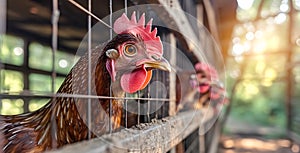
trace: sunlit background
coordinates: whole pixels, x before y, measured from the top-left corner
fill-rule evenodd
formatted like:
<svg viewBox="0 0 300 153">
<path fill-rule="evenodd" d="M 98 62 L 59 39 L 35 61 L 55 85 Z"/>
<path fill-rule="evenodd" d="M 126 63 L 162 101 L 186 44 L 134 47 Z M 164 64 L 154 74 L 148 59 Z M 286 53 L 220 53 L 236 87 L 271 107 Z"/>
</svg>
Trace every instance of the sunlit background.
<svg viewBox="0 0 300 153">
<path fill-rule="evenodd" d="M 239 133 L 239 132 L 260 134 L 267 138 L 283 138 L 289 128 L 294 132 L 300 133 L 300 114 L 299 110 L 300 102 L 300 27 L 300 0 L 237 0 L 238 6 L 236 13 L 236 18 L 238 22 L 235 26 L 232 35 L 231 43 L 226 60 L 227 64 L 228 91 L 231 95 L 232 101 L 232 109 L 225 129 L 225 133 Z M 267 148 L 267 145 L 252 141 L 256 147 Z M 270 151 L 275 150 L 278 145 L 271 147 Z M 299 152 L 299 147 L 293 150 L 293 152 Z M 289 103 L 291 107 L 286 107 Z"/>
</svg>

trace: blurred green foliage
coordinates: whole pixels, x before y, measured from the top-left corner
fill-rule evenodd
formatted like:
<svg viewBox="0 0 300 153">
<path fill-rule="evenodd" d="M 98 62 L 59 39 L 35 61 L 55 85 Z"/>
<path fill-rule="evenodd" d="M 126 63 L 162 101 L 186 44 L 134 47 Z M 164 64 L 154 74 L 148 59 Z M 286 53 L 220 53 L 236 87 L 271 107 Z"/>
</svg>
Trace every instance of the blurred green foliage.
<svg viewBox="0 0 300 153">
<path fill-rule="evenodd" d="M 24 41 L 21 39 L 17 37 L 6 35 L 0 35 L 0 43 L 1 41 L 0 47 L 1 51 L 0 52 L 0 63 L 5 63 L 17 65 L 21 65 L 23 64 L 24 56 L 24 49 L 23 51 L 24 45 Z"/>
<path fill-rule="evenodd" d="M 23 92 L 24 88 L 24 79 L 27 78 L 29 79 L 29 91 L 33 93 L 42 94 L 47 94 L 51 93 L 52 80 L 51 76 L 41 74 L 33 73 L 22 72 L 10 70 L 1 69 L 1 64 L 0 67 L 0 93 L 17 94 Z M 4 63 L 18 66 L 22 66 L 24 64 L 24 41 L 20 38 L 13 36 L 6 35 L 2 35 L 0 38 L 0 64 Z M 52 52 L 50 47 L 47 47 L 35 42 L 29 43 L 29 58 L 28 62 L 29 67 L 34 69 L 51 72 L 53 60 L 52 59 Z M 55 55 L 55 72 L 62 74 L 68 74 L 72 67 L 78 60 L 80 56 L 75 56 L 61 51 L 57 51 Z M 24 112 L 24 99 L 0 99 L 0 114 L 9 115 L 19 114 Z M 46 104 L 50 99 L 41 99 L 33 98 L 29 100 L 29 111 L 34 111 L 40 108 Z M 55 82 L 55 91 L 57 91 L 64 80 L 64 77 L 56 77 Z M 24 77 L 24 75 L 28 75 L 28 77 Z"/>
</svg>

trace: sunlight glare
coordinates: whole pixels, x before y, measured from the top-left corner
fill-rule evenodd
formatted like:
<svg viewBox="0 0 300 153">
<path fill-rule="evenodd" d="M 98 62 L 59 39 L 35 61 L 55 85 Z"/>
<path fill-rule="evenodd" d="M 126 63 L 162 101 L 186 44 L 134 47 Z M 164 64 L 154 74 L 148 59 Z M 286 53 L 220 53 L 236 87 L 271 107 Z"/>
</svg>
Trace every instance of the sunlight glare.
<svg viewBox="0 0 300 153">
<path fill-rule="evenodd" d="M 225 143 L 223 144 L 225 148 L 233 148 L 234 146 L 234 141 L 230 139 L 223 142 Z"/>
<path fill-rule="evenodd" d="M 295 5 L 298 7 L 300 7 L 300 0 L 295 0 Z"/>
<path fill-rule="evenodd" d="M 258 30 L 255 32 L 255 38 L 260 39 L 258 38 L 262 38 L 263 34 L 262 31 Z"/>
<path fill-rule="evenodd" d="M 248 32 L 246 35 L 246 39 L 249 40 L 253 40 L 254 38 L 254 33 L 252 32 Z"/>
<path fill-rule="evenodd" d="M 248 82 L 244 84 L 245 92 L 244 98 L 246 99 L 250 99 L 254 97 L 253 96 L 257 95 L 259 92 L 259 88 L 257 86 L 250 82 Z"/>
<path fill-rule="evenodd" d="M 269 79 L 266 79 L 262 80 L 261 84 L 266 87 L 268 87 L 272 86 L 273 82 Z"/>
<path fill-rule="evenodd" d="M 299 37 L 296 41 L 296 45 L 300 47 L 300 39 Z"/>
<path fill-rule="evenodd" d="M 235 44 L 240 42 L 240 38 L 238 37 L 234 37 L 232 40 L 233 44 L 234 42 Z"/>
<path fill-rule="evenodd" d="M 266 78 L 271 80 L 275 80 L 277 76 L 277 74 L 276 70 L 273 69 L 273 68 L 269 68 L 265 70 L 265 76 Z"/>
<path fill-rule="evenodd" d="M 254 0 L 237 0 L 238 4 L 238 6 L 242 9 L 247 10 L 251 8 L 253 4 Z"/>
<path fill-rule="evenodd" d="M 282 12 L 286 12 L 290 9 L 289 8 L 288 4 L 284 3 L 285 4 L 281 4 L 280 7 L 280 11 Z"/>
<path fill-rule="evenodd" d="M 266 66 L 265 62 L 261 61 L 257 61 L 259 62 L 256 64 L 255 70 L 257 74 L 262 74 L 266 67 Z"/>
<path fill-rule="evenodd" d="M 244 57 L 242 56 L 237 56 L 233 59 L 235 59 L 235 61 L 239 63 L 243 61 Z"/>
<path fill-rule="evenodd" d="M 287 17 L 285 13 L 282 13 L 278 14 L 275 18 L 275 22 L 276 24 L 280 24 L 284 23 L 287 19 Z"/>
<path fill-rule="evenodd" d="M 59 62 L 59 66 L 62 68 L 66 68 L 68 65 L 68 61 L 64 59 L 61 59 Z"/>
<path fill-rule="evenodd" d="M 258 41 L 260 42 L 256 42 L 254 45 L 254 49 L 253 47 L 254 52 L 259 53 L 259 52 L 263 52 L 266 48 L 266 43 L 263 41 Z"/>
<path fill-rule="evenodd" d="M 232 49 L 232 55 L 237 56 L 242 55 L 244 51 L 244 46 L 240 44 L 234 44 L 234 45 Z"/>
<path fill-rule="evenodd" d="M 23 53 L 23 49 L 20 47 L 15 47 L 13 50 L 14 54 L 18 56 L 22 55 Z"/>
</svg>

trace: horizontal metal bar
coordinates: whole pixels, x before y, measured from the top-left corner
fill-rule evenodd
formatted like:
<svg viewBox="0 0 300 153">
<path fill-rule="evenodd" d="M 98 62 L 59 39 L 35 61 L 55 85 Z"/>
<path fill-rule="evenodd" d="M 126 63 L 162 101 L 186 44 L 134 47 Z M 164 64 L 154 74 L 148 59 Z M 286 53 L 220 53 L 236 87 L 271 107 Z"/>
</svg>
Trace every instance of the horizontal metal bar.
<svg viewBox="0 0 300 153">
<path fill-rule="evenodd" d="M 165 118 L 161 120 L 154 120 L 150 123 L 140 124 L 133 128 L 128 129 L 124 129 L 118 132 L 112 134 L 104 135 L 98 138 L 89 141 L 85 141 L 74 144 L 68 145 L 58 150 L 53 151 L 50 153 L 79 153 L 83 152 L 88 153 L 108 153 L 115 152 L 113 153 L 130 152 L 166 152 L 175 146 L 189 135 L 199 127 L 203 116 L 202 112 L 200 110 L 196 111 L 192 111 L 180 113 L 175 116 Z"/>
<path fill-rule="evenodd" d="M 3 99 L 11 99 L 30 98 L 56 98 L 60 97 L 67 98 L 77 98 L 96 99 L 107 99 L 126 100 L 141 100 L 158 101 L 171 101 L 171 99 L 157 98 L 146 98 L 128 97 L 113 97 L 105 96 L 89 95 L 71 94 L 62 93 L 50 94 L 52 93 L 40 94 L 32 94 L 27 92 L 23 92 L 21 93 L 9 93 L 11 94 L 5 93 L 0 93 L 0 98 Z"/>
<path fill-rule="evenodd" d="M 51 76 L 52 74 L 52 72 L 51 71 L 47 71 L 31 68 L 29 68 L 25 66 L 18 66 L 10 64 L 2 63 L 3 64 L 3 68 L 2 66 L 1 70 L 10 70 L 17 71 L 25 73 L 35 73 L 40 74 L 47 75 Z M 57 71 L 57 76 L 62 77 L 66 77 L 66 74 L 58 73 Z"/>
</svg>

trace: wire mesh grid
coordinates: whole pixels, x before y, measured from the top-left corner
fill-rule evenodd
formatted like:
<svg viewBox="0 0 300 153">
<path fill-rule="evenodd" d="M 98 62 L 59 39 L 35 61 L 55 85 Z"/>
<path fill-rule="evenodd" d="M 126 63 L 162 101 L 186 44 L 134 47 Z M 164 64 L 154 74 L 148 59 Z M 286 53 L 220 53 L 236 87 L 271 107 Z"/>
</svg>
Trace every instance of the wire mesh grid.
<svg viewBox="0 0 300 153">
<path fill-rule="evenodd" d="M 158 119 L 168 115 L 166 113 L 168 109 L 166 105 L 158 106 L 162 103 L 168 102 L 170 101 L 169 97 L 159 97 L 159 91 L 154 88 L 152 90 L 151 86 L 147 86 L 143 91 L 139 91 L 134 94 L 128 94 L 124 97 L 115 97 L 111 95 L 107 96 L 92 95 L 91 82 L 92 84 L 91 77 L 92 74 L 91 69 L 91 60 L 88 60 L 88 76 L 87 89 L 86 94 L 55 93 L 55 88 L 57 77 L 55 62 L 52 63 L 51 68 L 51 93 L 40 92 L 36 92 L 26 89 L 21 92 L 1 92 L 1 99 L 45 99 L 52 98 L 51 103 L 55 104 L 55 100 L 58 98 L 72 98 L 87 99 L 87 112 L 89 112 L 87 116 L 87 126 L 91 129 L 91 117 L 92 119 L 91 109 L 92 105 L 91 104 L 93 99 L 110 99 L 110 105 L 109 107 L 112 111 L 112 104 L 111 100 L 124 100 L 124 112 L 123 121 L 126 128 L 140 123 L 151 122 L 151 119 Z M 102 24 L 110 29 L 110 41 L 113 37 L 112 30 L 113 16 L 112 18 L 113 10 L 113 1 L 111 0 L 109 2 L 109 25 L 92 13 L 92 1 L 90 0 L 87 3 L 87 9 L 85 8 L 75 1 L 69 0 L 70 4 L 76 6 L 80 10 L 88 14 L 87 23 L 87 32 L 88 30 L 87 37 L 88 35 L 87 44 L 88 59 L 91 59 L 92 45 L 91 31 L 92 25 L 92 18 L 93 18 L 102 23 Z M 51 19 L 52 33 L 52 42 L 51 46 L 52 54 L 52 61 L 56 61 L 56 54 L 58 46 L 58 36 L 60 11 L 59 8 L 59 2 L 56 0 L 52 0 L 52 15 Z M 165 86 L 169 86 L 169 82 L 165 79 L 169 76 L 167 73 L 154 70 L 154 74 L 152 80 L 162 82 Z M 137 108 L 136 112 L 128 112 L 128 104 L 131 100 L 132 106 L 136 104 Z M 128 118 L 132 116 L 133 113 L 134 119 L 133 123 L 128 124 Z M 109 133 L 113 132 L 111 120 L 109 120 Z M 124 3 L 125 8 L 124 9 L 127 15 L 127 0 L 125 0 Z M 151 111 L 151 107 L 160 108 L 159 110 L 155 111 Z M 109 111 L 109 118 L 111 118 L 113 112 Z M 141 115 L 141 108 L 146 114 Z M 91 137 L 91 131 L 89 131 L 89 140 Z M 137 16 L 141 15 L 137 11 Z"/>
<path fill-rule="evenodd" d="M 123 106 L 123 114 L 121 124 L 123 124 L 124 128 L 128 128 L 141 123 L 150 123 L 153 119 L 156 120 L 161 119 L 171 114 L 175 116 L 176 99 L 175 101 L 176 94 L 170 90 L 176 91 L 176 78 L 171 79 L 169 73 L 158 70 L 153 70 L 153 77 L 149 85 L 144 89 L 133 94 L 126 94 L 125 97 L 116 97 L 112 95 L 112 89 L 110 85 L 110 95 L 106 96 L 96 95 L 92 94 L 92 70 L 91 66 L 92 50 L 92 34 L 90 29 L 92 28 L 92 19 L 97 20 L 105 26 L 110 29 L 110 41 L 113 37 L 112 31 L 113 15 L 113 1 L 109 0 L 109 24 L 108 24 L 92 13 L 92 1 L 88 0 L 86 9 L 75 1 L 69 0 L 70 4 L 75 6 L 80 10 L 88 14 L 87 22 L 87 44 L 88 44 L 86 48 L 88 56 L 88 68 L 87 89 L 85 93 L 55 93 L 55 86 L 58 74 L 57 74 L 54 62 L 52 63 L 51 78 L 51 93 L 40 92 L 39 94 L 26 89 L 21 92 L 11 93 L 0 93 L 2 98 L 0 99 L 37 99 L 35 98 L 43 99 L 47 99 L 51 98 L 53 105 L 58 98 L 86 99 L 87 108 L 85 112 L 89 112 L 86 116 L 86 126 L 90 129 L 92 129 L 93 116 L 92 111 L 93 107 L 92 103 L 96 100 L 109 100 L 109 111 L 108 115 L 109 121 L 108 131 L 105 133 L 111 133 L 115 131 L 112 121 L 113 112 L 113 107 L 112 100 L 120 100 L 124 101 Z M 51 21 L 52 31 L 52 42 L 51 46 L 52 52 L 52 60 L 56 61 L 56 55 L 58 46 L 57 42 L 59 38 L 58 34 L 60 13 L 58 0 L 53 0 L 52 9 L 52 17 Z M 169 33 L 160 33 L 162 40 L 171 44 L 171 48 L 165 47 L 166 50 L 164 56 L 169 59 L 173 56 L 175 63 L 171 63 L 176 65 L 176 61 L 183 65 L 180 58 L 172 55 L 176 50 L 171 50 L 177 47 L 176 38 L 173 34 L 168 32 Z M 88 130 L 88 139 L 90 139 L 94 136 L 91 130 Z M 124 0 L 125 12 L 127 15 L 127 0 Z M 163 85 L 164 91 L 160 90 L 160 85 Z M 139 11 L 136 16 L 140 16 Z M 52 114 L 53 119 L 56 115 Z"/>
</svg>

